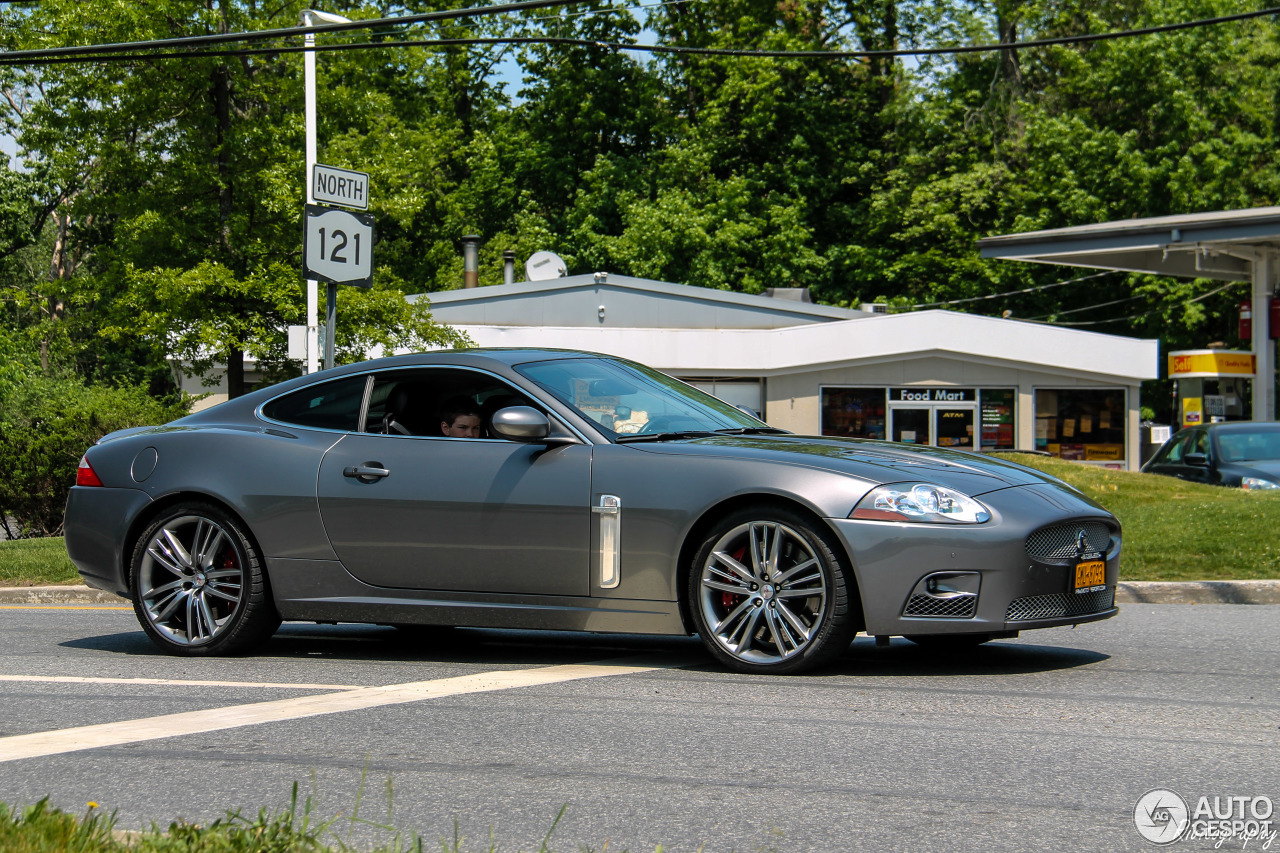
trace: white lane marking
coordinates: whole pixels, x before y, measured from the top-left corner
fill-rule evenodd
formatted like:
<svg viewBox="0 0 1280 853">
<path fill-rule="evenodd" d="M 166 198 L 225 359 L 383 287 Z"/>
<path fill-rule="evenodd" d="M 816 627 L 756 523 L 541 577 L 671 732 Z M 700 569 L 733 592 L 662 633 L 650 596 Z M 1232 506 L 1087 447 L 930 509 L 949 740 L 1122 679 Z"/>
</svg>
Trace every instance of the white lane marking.
<svg viewBox="0 0 1280 853">
<path fill-rule="evenodd" d="M 67 605 L 37 604 L 27 605 L 0 605 L 0 610 L 103 610 L 132 611 L 133 607 L 109 605 Z"/>
<path fill-rule="evenodd" d="M 365 687 L 339 692 L 212 709 L 0 738 L 0 763 L 10 761 L 261 724 L 459 695 L 552 684 L 583 679 L 645 672 L 682 665 L 674 662 L 646 663 L 638 656 L 624 659 L 506 671 L 500 671 L 375 687 Z"/>
<path fill-rule="evenodd" d="M 11 675 L 0 674 L 0 682 L 31 682 L 54 683 L 184 686 L 215 687 L 274 688 L 283 689 L 341 691 L 359 689 L 360 685 L 295 683 L 253 682 L 145 678 L 82 677 L 70 676 Z"/>
</svg>

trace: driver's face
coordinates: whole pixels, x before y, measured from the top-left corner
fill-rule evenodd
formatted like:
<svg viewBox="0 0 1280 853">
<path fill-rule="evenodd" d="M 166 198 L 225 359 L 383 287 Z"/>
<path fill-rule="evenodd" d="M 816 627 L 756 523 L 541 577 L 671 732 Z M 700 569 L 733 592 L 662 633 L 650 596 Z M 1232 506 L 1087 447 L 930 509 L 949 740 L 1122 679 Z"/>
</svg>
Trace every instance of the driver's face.
<svg viewBox="0 0 1280 853">
<path fill-rule="evenodd" d="M 447 437 L 474 438 L 480 437 L 480 430 L 481 420 L 479 416 L 473 415 L 461 415 L 455 419 L 453 423 L 441 422 L 442 433 Z"/>
</svg>

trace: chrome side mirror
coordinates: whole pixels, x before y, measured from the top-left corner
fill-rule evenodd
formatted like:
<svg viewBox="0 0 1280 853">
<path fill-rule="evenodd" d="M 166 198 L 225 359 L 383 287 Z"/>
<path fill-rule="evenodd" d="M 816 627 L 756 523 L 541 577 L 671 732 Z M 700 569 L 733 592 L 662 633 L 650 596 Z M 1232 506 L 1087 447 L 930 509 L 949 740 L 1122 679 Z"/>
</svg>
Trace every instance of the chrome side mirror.
<svg viewBox="0 0 1280 853">
<path fill-rule="evenodd" d="M 504 439 L 523 442 L 536 442 L 546 440 L 550 433 L 551 427 L 548 417 L 536 409 L 526 406 L 511 406 L 495 412 L 490 421 L 490 429 L 497 436 Z"/>
</svg>

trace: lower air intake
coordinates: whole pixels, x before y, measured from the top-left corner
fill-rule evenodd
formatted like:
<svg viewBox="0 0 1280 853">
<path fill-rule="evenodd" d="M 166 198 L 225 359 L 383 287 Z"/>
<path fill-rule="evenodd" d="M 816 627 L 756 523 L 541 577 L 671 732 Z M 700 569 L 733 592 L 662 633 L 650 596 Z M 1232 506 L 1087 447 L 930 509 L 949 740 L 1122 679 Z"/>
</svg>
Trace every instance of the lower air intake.
<svg viewBox="0 0 1280 853">
<path fill-rule="evenodd" d="M 910 598 L 903 612 L 903 616 L 914 617 L 955 618 L 965 619 L 972 618 L 976 611 L 977 595 L 962 595 L 950 597 L 939 597 L 917 593 Z"/>
<path fill-rule="evenodd" d="M 1027 621 L 1056 618 L 1090 615 L 1110 609 L 1114 603 L 1114 587 L 1096 592 L 1080 594 L 1053 594 L 1033 596 L 1016 599 L 1009 604 L 1006 614 L 1006 621 Z"/>
</svg>

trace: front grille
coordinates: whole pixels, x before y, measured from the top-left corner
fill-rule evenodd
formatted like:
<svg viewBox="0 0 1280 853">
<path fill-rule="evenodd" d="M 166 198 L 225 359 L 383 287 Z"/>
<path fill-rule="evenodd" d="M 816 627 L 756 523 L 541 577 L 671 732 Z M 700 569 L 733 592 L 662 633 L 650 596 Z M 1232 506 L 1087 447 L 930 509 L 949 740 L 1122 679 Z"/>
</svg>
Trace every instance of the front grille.
<svg viewBox="0 0 1280 853">
<path fill-rule="evenodd" d="M 915 595 L 910 598 L 903 612 L 903 616 L 917 617 L 954 618 L 966 619 L 974 617 L 976 609 L 977 595 L 963 595 L 951 597 L 938 597 L 927 595 Z"/>
<path fill-rule="evenodd" d="M 1079 535 L 1082 530 L 1088 543 L 1087 550 L 1106 555 L 1111 547 L 1111 531 L 1106 524 L 1096 521 L 1084 521 L 1050 526 L 1032 533 L 1027 539 L 1025 545 L 1026 551 L 1032 558 L 1040 560 L 1070 560 L 1080 557 L 1076 543 Z"/>
<path fill-rule="evenodd" d="M 1110 609 L 1114 603 L 1114 587 L 1090 593 L 1076 594 L 1047 594 L 1016 599 L 1009 604 L 1006 614 L 1006 620 L 1012 622 L 1089 615 Z"/>
</svg>

